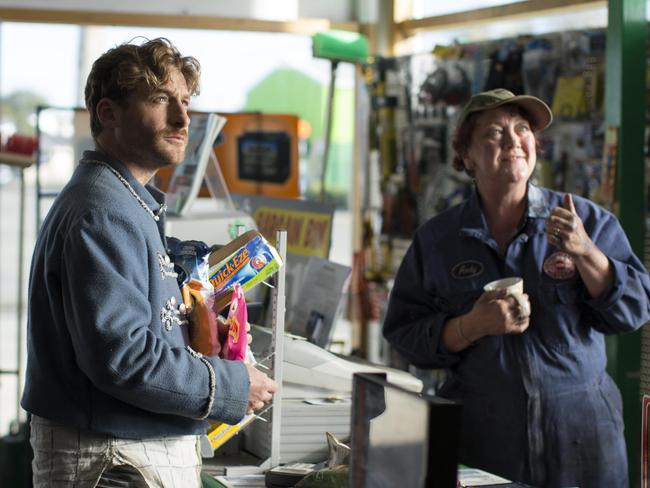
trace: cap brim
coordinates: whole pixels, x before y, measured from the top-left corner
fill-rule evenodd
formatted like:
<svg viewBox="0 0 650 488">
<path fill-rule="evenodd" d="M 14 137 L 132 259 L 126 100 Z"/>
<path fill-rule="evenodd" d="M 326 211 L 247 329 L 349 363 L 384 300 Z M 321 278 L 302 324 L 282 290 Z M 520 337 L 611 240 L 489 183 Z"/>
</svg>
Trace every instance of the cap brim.
<svg viewBox="0 0 650 488">
<path fill-rule="evenodd" d="M 532 125 L 534 130 L 540 131 L 546 128 L 552 123 L 553 117 L 552 112 L 548 105 L 541 100 L 535 97 L 527 95 L 518 95 L 507 99 L 470 112 L 471 113 L 488 110 L 509 104 L 519 105 L 521 107 L 530 115 Z"/>
</svg>

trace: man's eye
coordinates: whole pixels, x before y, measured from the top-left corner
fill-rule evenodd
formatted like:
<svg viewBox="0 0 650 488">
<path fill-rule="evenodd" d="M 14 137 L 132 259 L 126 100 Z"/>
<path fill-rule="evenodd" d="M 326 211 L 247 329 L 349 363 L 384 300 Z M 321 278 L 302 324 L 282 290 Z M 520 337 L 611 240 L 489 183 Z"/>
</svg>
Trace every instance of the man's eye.
<svg viewBox="0 0 650 488">
<path fill-rule="evenodd" d="M 154 102 L 159 103 L 165 103 L 168 99 L 168 97 L 163 95 L 159 95 L 161 96 L 157 96 L 154 98 Z"/>
</svg>

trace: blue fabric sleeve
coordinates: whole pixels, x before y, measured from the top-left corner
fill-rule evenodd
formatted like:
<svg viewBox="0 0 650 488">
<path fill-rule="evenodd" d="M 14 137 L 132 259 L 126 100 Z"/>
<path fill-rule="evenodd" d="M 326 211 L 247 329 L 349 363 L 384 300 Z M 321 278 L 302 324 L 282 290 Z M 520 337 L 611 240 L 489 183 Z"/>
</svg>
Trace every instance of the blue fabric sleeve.
<svg viewBox="0 0 650 488">
<path fill-rule="evenodd" d="M 417 236 L 407 252 L 398 271 L 391 291 L 383 329 L 384 336 L 398 352 L 404 356 L 410 363 L 423 368 L 445 368 L 457 362 L 461 356 L 446 351 L 442 343 L 441 336 L 443 326 L 449 315 L 442 313 L 436 303 L 436 298 L 426 291 L 422 274 L 423 266 L 420 242 Z"/>
<path fill-rule="evenodd" d="M 629 332 L 637 329 L 650 319 L 650 280 L 646 271 L 645 267 L 634 253 L 626 236 L 617 219 L 606 211 L 593 222 L 587 221 L 584 226 L 588 229 L 593 228 L 589 235 L 596 245 L 608 258 L 613 268 L 614 279 L 611 287 L 598 297 L 585 300 L 586 305 L 595 310 L 602 322 L 593 324 L 593 327 L 603 333 L 610 334 Z"/>
</svg>

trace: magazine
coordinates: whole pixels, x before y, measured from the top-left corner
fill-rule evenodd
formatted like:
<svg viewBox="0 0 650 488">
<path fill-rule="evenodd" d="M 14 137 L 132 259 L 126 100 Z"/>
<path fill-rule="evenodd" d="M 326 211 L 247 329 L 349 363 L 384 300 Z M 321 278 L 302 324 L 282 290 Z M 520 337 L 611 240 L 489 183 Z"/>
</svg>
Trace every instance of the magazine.
<svg viewBox="0 0 650 488">
<path fill-rule="evenodd" d="M 458 485 L 462 488 L 469 487 L 488 486 L 506 484 L 511 484 L 510 480 L 501 477 L 482 470 L 480 469 L 472 468 L 461 465 L 458 469 Z"/>
<path fill-rule="evenodd" d="M 291 275 L 287 279 L 288 286 L 286 320 L 289 332 L 306 338 L 311 342 L 323 348 L 329 345 L 335 324 L 342 312 L 349 285 L 349 279 L 352 268 L 315 256 L 304 257 L 292 255 L 286 259 L 294 265 Z"/>
<path fill-rule="evenodd" d="M 197 196 L 202 184 L 208 162 L 213 151 L 213 145 L 219 133 L 225 124 L 226 118 L 214 113 L 190 113 L 189 139 L 185 158 L 174 170 L 169 181 L 166 200 L 168 207 L 168 212 L 172 215 L 182 216 L 188 211 Z"/>
</svg>

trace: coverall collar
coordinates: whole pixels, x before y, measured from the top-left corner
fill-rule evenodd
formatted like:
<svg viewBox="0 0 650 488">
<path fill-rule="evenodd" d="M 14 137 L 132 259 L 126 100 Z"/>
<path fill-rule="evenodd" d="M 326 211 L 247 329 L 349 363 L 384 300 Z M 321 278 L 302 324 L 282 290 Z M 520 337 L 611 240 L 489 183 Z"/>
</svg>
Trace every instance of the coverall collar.
<svg viewBox="0 0 650 488">
<path fill-rule="evenodd" d="M 489 232 L 483 211 L 480 204 L 480 198 L 476 186 L 468 199 L 462 214 L 462 221 L 460 229 L 461 234 L 487 237 Z M 536 186 L 529 181 L 526 194 L 527 204 L 527 209 L 525 216 L 519 226 L 519 231 L 523 228 L 528 219 L 547 219 L 550 215 L 550 210 L 544 194 L 541 189 Z"/>
</svg>

